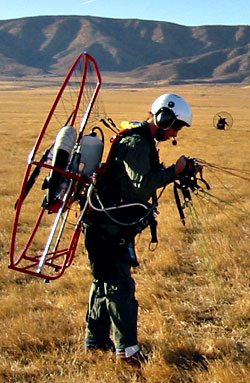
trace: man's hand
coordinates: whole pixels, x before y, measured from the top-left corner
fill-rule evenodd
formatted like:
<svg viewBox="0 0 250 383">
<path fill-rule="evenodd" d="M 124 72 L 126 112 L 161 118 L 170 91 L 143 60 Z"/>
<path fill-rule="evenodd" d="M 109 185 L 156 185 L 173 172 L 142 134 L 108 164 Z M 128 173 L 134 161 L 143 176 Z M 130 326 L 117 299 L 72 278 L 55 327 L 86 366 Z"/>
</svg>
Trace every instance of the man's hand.
<svg viewBox="0 0 250 383">
<path fill-rule="evenodd" d="M 189 159 L 183 155 L 177 161 L 175 166 L 176 174 L 178 175 L 184 172 L 190 172 L 194 174 L 195 176 L 198 172 L 199 173 L 201 174 L 203 166 L 195 162 L 195 160 L 191 159 Z"/>
<path fill-rule="evenodd" d="M 186 168 L 187 164 L 187 160 L 185 156 L 181 156 L 176 162 L 175 166 L 175 170 L 177 175 L 181 174 Z"/>
</svg>

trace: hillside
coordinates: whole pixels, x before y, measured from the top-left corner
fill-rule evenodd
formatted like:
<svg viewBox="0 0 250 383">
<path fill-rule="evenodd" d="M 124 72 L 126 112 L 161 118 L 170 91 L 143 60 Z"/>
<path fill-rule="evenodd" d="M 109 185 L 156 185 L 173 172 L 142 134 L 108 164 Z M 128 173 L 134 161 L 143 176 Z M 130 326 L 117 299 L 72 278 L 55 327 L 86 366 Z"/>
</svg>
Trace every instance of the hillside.
<svg viewBox="0 0 250 383">
<path fill-rule="evenodd" d="M 110 82 L 118 82 L 149 83 L 170 83 L 170 84 L 203 82 L 214 83 L 250 83 L 250 26 L 203 26 L 189 27 L 167 22 L 149 21 L 133 19 L 118 19 L 84 16 L 42 16 L 0 21 L 0 78 L 12 77 L 41 76 L 60 76 L 65 74 L 78 54 L 84 50 L 93 55 L 99 64 L 102 73 L 107 73 Z"/>
</svg>

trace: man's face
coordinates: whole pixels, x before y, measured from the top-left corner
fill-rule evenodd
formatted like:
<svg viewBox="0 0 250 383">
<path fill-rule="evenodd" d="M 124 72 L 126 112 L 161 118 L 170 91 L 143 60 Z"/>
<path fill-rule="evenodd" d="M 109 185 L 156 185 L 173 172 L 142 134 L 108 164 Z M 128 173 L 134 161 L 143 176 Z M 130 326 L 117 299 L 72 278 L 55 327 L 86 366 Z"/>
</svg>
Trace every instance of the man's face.
<svg viewBox="0 0 250 383">
<path fill-rule="evenodd" d="M 165 128 L 162 128 L 163 132 L 163 136 L 162 141 L 164 141 L 168 140 L 172 138 L 176 138 L 178 136 L 178 132 L 182 129 L 184 125 L 181 126 L 179 123 L 178 125 L 174 123 L 169 127 Z"/>
</svg>

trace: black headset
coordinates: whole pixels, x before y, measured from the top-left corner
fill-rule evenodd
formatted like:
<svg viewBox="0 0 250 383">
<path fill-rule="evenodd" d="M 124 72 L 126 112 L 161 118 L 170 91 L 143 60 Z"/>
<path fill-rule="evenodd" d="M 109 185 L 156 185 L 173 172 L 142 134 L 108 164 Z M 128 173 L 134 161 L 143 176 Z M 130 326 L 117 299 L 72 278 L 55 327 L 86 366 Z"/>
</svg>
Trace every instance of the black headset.
<svg viewBox="0 0 250 383">
<path fill-rule="evenodd" d="M 155 115 L 157 126 L 160 128 L 166 128 L 172 125 L 176 118 L 175 114 L 171 109 L 166 107 L 163 107 L 159 109 Z"/>
</svg>

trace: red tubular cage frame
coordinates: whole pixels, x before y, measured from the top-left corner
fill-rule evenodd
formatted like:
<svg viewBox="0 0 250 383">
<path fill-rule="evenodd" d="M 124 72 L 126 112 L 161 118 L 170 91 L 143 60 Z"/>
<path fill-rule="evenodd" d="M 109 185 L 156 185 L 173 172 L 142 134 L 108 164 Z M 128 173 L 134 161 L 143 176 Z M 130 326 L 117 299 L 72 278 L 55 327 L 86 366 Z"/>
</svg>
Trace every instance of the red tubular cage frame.
<svg viewBox="0 0 250 383">
<path fill-rule="evenodd" d="M 25 190 L 33 166 L 43 167 L 56 170 L 62 173 L 70 179 L 71 184 L 78 182 L 85 184 L 83 178 L 75 174 L 58 169 L 50 165 L 40 162 L 34 161 L 34 158 L 37 153 L 53 114 L 66 87 L 74 71 L 81 60 L 84 60 L 83 73 L 76 104 L 74 110 L 72 117 L 71 124 L 73 126 L 78 112 L 84 90 L 89 61 L 93 64 L 97 77 L 96 86 L 84 117 L 84 123 L 80 130 L 77 141 L 78 144 L 83 136 L 84 129 L 92 110 L 100 89 L 102 81 L 99 69 L 96 62 L 92 56 L 83 51 L 76 59 L 68 73 L 59 91 L 35 144 L 28 161 L 16 208 L 16 212 L 12 232 L 10 247 L 10 260 L 9 269 L 25 273 L 37 277 L 48 280 L 53 280 L 59 278 L 64 272 L 66 268 L 70 266 L 75 254 L 81 230 L 81 215 L 76 224 L 68 246 L 67 248 L 58 250 L 52 252 L 48 251 L 47 255 L 43 261 L 42 268 L 38 266 L 41 263 L 42 253 L 32 256 L 27 255 L 27 252 L 44 215 L 45 209 L 41 208 L 39 215 L 31 233 L 27 243 L 22 251 L 20 255 L 15 256 L 16 250 L 16 241 L 20 216 L 21 211 L 26 194 Z M 66 210 L 62 207 L 57 214 L 67 214 L 67 204 L 70 199 L 70 194 L 65 197 L 64 206 Z M 53 274 L 44 272 L 44 265 L 49 272 L 53 267 Z M 61 264 L 55 263 L 59 258 L 63 258 Z M 25 265 L 21 265 L 24 260 Z"/>
</svg>

